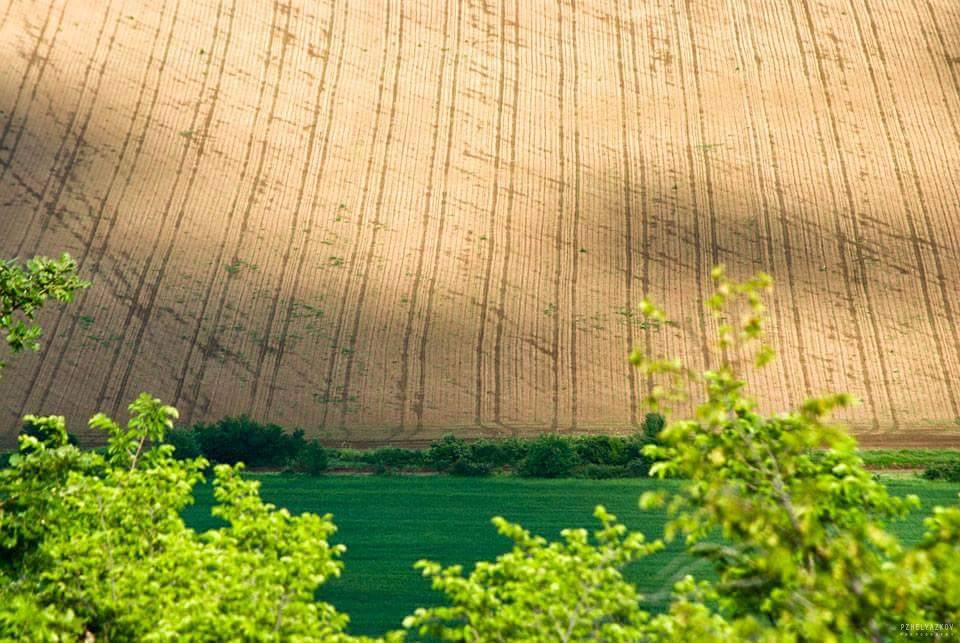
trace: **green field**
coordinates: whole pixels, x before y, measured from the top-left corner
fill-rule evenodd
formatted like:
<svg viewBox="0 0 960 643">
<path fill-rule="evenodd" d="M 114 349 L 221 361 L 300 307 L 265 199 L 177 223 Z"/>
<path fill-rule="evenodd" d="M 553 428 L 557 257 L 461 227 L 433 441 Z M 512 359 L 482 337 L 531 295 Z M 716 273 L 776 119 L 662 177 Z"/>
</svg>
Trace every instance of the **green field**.
<svg viewBox="0 0 960 643">
<path fill-rule="evenodd" d="M 260 475 L 263 498 L 294 512 L 332 513 L 339 530 L 335 540 L 347 545 L 344 576 L 324 586 L 321 596 L 351 616 L 351 632 L 358 634 L 376 634 L 400 626 L 401 619 L 417 606 L 436 603 L 440 598 L 411 566 L 419 558 L 430 558 L 446 564 L 461 563 L 468 567 L 476 560 L 492 558 L 506 550 L 509 543 L 498 535 L 489 522 L 492 515 L 501 515 L 553 540 L 565 526 L 593 527 L 592 509 L 601 502 L 631 528 L 644 531 L 651 538 L 660 534 L 666 516 L 660 512 L 640 512 L 636 501 L 643 491 L 678 483 L 647 480 L 528 480 L 513 478 L 466 479 L 441 476 L 380 477 L 366 476 L 331 476 L 314 478 L 302 476 Z M 689 571 L 703 576 L 704 566 L 682 554 L 677 543 L 632 567 L 627 573 L 648 597 L 652 609 L 662 606 L 671 582 Z M 888 485 L 895 494 L 917 493 L 923 502 L 923 514 L 932 506 L 956 503 L 960 485 L 901 478 L 887 478 Z M 201 530 L 217 524 L 208 512 L 213 501 L 209 485 L 196 490 L 197 503 L 184 513 L 189 524 Z M 907 541 L 915 541 L 923 531 L 920 516 L 895 526 L 894 531 Z"/>
</svg>

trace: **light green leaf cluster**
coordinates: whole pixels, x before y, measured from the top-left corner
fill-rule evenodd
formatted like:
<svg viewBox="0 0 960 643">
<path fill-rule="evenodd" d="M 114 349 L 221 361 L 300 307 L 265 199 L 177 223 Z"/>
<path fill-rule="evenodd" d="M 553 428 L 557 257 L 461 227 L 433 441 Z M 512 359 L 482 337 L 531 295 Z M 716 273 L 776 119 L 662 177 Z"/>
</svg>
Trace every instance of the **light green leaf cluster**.
<svg viewBox="0 0 960 643">
<path fill-rule="evenodd" d="M 37 312 L 49 298 L 62 302 L 70 302 L 77 291 L 87 288 L 90 284 L 76 276 L 76 264 L 68 254 L 64 254 L 58 259 L 36 257 L 28 260 L 24 268 L 16 260 L 0 261 L 0 332 L 4 333 L 6 341 L 13 353 L 38 349 L 41 327 L 33 322 Z M 0 360 L 0 370 L 6 365 Z"/>
<path fill-rule="evenodd" d="M 756 412 L 756 404 L 743 394 L 745 383 L 725 356 L 718 368 L 699 375 L 706 397 L 692 420 L 671 422 L 659 435 L 661 444 L 645 447 L 646 454 L 658 459 L 650 475 L 684 477 L 688 482 L 670 499 L 652 495 L 642 499 L 645 507 L 665 502 L 672 517 L 666 528 L 665 538 L 683 537 L 690 552 L 712 561 L 719 579 L 712 587 L 718 610 L 733 626 L 768 630 L 780 640 L 880 640 L 897 635 L 901 623 L 954 623 L 960 615 L 960 593 L 945 588 L 956 587 L 960 566 L 959 509 L 934 509 L 923 545 L 909 550 L 884 527 L 888 521 L 903 518 L 919 504 L 915 497 L 895 498 L 864 467 L 854 450 L 855 442 L 843 429 L 828 423 L 829 412 L 855 402 L 849 395 L 832 395 L 806 401 L 798 411 L 767 417 Z M 761 275 L 742 283 L 729 282 L 721 268 L 713 272 L 718 288 L 707 304 L 721 318 L 734 298 L 746 298 L 749 310 L 738 329 L 721 323 L 718 346 L 723 350 L 737 344 L 742 350 L 759 343 L 757 366 L 767 363 L 769 349 L 762 345 L 763 304 L 758 292 L 770 286 L 769 276 Z M 658 360 L 643 359 L 653 373 L 673 371 L 658 367 Z"/>
<path fill-rule="evenodd" d="M 640 598 L 634 586 L 623 578 L 621 570 L 627 564 L 661 549 L 662 542 L 647 543 L 642 534 L 629 531 L 601 506 L 596 509 L 595 516 L 602 525 L 592 536 L 585 529 L 567 529 L 562 532 L 562 541 L 550 542 L 498 517 L 492 520 L 499 532 L 514 542 L 513 550 L 490 562 L 480 562 L 466 578 L 460 566 L 443 568 L 437 563 L 422 560 L 416 565 L 425 576 L 432 577 L 433 586 L 447 595 L 451 605 L 418 610 L 404 622 L 405 627 L 443 640 L 468 641 L 568 641 L 576 640 L 635 641 L 643 637 L 650 617 L 639 608 Z"/>
<path fill-rule="evenodd" d="M 346 640 L 343 630 L 348 619 L 328 604 L 315 600 L 315 591 L 326 580 L 340 574 L 342 546 L 327 543 L 335 529 L 329 516 L 293 515 L 260 501 L 257 482 L 242 479 L 239 467 L 220 466 L 215 469 L 216 514 L 228 524 L 200 535 L 185 526 L 179 514 L 188 503 L 207 463 L 201 459 L 181 461 L 172 458 L 173 447 L 162 443 L 163 434 L 175 417 L 175 410 L 144 394 L 130 406 L 131 420 L 124 428 L 101 414 L 90 423 L 109 434 L 106 457 L 68 445 L 63 417 L 31 418 L 42 437 L 24 437 L 10 467 L 0 471 L 0 639 L 73 640 L 92 637 L 104 640 L 220 640 L 230 638 L 253 640 Z"/>
</svg>

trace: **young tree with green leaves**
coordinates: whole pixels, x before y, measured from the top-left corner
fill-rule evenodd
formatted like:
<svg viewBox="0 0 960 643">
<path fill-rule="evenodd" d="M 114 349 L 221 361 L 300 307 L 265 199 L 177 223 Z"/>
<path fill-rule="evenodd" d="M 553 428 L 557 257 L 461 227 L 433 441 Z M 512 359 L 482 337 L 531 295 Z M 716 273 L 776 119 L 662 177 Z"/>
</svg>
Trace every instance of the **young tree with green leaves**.
<svg viewBox="0 0 960 643">
<path fill-rule="evenodd" d="M 0 328 L 11 351 L 15 354 L 25 350 L 38 350 L 41 327 L 34 322 L 36 314 L 48 299 L 69 303 L 78 291 L 87 288 L 90 284 L 76 276 L 76 262 L 67 254 L 63 254 L 59 259 L 36 257 L 27 261 L 24 267 L 15 260 L 0 261 Z M 0 359 L 0 371 L 7 364 Z"/>
<path fill-rule="evenodd" d="M 405 624 L 425 634 L 456 641 L 516 640 L 697 641 L 761 640 L 768 641 L 882 641 L 898 636 L 905 626 L 951 627 L 960 617 L 960 507 L 935 508 L 920 545 L 908 548 L 885 528 L 888 521 L 903 518 L 919 504 L 915 497 L 895 498 L 863 466 L 846 431 L 827 422 L 831 410 L 852 403 L 850 396 L 834 395 L 807 401 L 795 412 L 764 417 L 746 394 L 735 356 L 761 367 L 773 358 L 773 351 L 762 342 L 764 311 L 762 293 L 772 282 L 763 273 L 741 284 L 728 279 L 721 267 L 712 272 L 716 288 L 706 305 L 715 316 L 719 335 L 717 367 L 697 374 L 673 359 L 653 358 L 635 350 L 630 359 L 643 373 L 667 382 L 654 387 L 648 401 L 654 409 L 668 411 L 667 404 L 689 400 L 691 386 L 701 386 L 705 397 L 691 420 L 671 421 L 645 453 L 658 459 L 650 474 L 685 478 L 678 493 L 649 493 L 640 500 L 644 508 L 666 504 L 671 517 L 663 539 L 683 538 L 689 553 L 710 560 L 719 580 L 700 583 L 688 577 L 676 586 L 668 613 L 651 618 L 641 610 L 642 599 L 623 587 L 621 565 L 660 546 L 660 541 L 640 546 L 640 535 L 612 537 L 606 520 L 595 545 L 586 544 L 581 533 L 575 543 L 546 545 L 515 526 L 500 529 L 516 541 L 513 551 L 463 577 L 458 567 L 444 568 L 426 561 L 418 564 L 454 606 L 418 610 Z M 667 313 L 645 299 L 639 310 L 654 322 L 667 322 Z"/>
<path fill-rule="evenodd" d="M 349 639 L 343 632 L 348 619 L 327 603 L 314 599 L 319 585 L 340 573 L 342 546 L 329 545 L 328 538 L 335 530 L 329 516 L 291 515 L 260 500 L 257 482 L 242 479 L 239 466 L 218 465 L 214 470 L 214 491 L 218 504 L 214 511 L 227 525 L 199 534 L 185 526 L 179 514 L 192 500 L 193 486 L 203 479 L 204 459 L 176 460 L 162 438 L 177 416 L 175 410 L 144 393 L 130 407 L 131 419 L 125 428 L 101 414 L 90 422 L 109 436 L 105 455 L 68 445 L 63 417 L 27 418 L 42 431 L 42 438 L 21 436 L 19 453 L 12 457 L 9 468 L 0 470 L 0 639 L 137 641 L 221 640 L 225 639 L 338 641 Z"/>
</svg>

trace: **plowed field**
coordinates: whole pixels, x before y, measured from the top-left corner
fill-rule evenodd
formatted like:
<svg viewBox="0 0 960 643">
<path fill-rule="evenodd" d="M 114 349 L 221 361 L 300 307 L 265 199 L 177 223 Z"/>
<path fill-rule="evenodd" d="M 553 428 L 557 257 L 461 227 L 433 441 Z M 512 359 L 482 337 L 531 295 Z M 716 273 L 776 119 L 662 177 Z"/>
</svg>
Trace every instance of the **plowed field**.
<svg viewBox="0 0 960 643">
<path fill-rule="evenodd" d="M 722 262 L 735 277 L 767 269 L 779 283 L 770 301 L 779 362 L 753 378 L 754 392 L 769 408 L 781 408 L 813 393 L 845 389 L 864 401 L 844 416 L 867 444 L 960 446 L 960 5 L 950 0 L 322 0 L 285 3 L 250 0 L 0 0 L 0 257 L 71 252 L 95 285 L 73 305 L 43 316 L 47 340 L 40 354 L 21 356 L 0 380 L 0 415 L 5 443 L 12 441 L 18 415 L 29 412 L 66 413 L 76 431 L 94 410 L 119 411 L 142 389 L 176 404 L 189 421 L 245 412 L 339 442 L 417 444 L 452 429 L 467 435 L 626 429 L 637 423 L 646 384 L 624 359 L 631 345 L 650 346 L 702 366 L 706 347 L 695 332 L 647 330 L 631 311 L 644 292 L 663 302 L 687 328 L 710 331 L 699 302 L 709 290 L 709 266 Z"/>
</svg>

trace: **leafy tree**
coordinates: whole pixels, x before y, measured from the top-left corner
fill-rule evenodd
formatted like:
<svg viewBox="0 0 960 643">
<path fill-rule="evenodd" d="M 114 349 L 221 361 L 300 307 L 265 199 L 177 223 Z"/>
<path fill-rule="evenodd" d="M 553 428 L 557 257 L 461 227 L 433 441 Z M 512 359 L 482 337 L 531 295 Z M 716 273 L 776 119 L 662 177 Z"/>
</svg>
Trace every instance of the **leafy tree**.
<svg viewBox="0 0 960 643">
<path fill-rule="evenodd" d="M 5 336 L 6 342 L 14 354 L 27 350 L 38 350 L 41 328 L 34 321 L 37 312 L 49 298 L 62 302 L 70 302 L 77 291 L 87 288 L 90 284 L 76 276 L 76 264 L 68 254 L 64 254 L 58 259 L 36 257 L 27 261 L 25 268 L 15 260 L 0 261 L 0 330 Z M 0 361 L 0 370 L 5 366 L 5 362 Z"/>
<path fill-rule="evenodd" d="M 529 445 L 526 457 L 521 462 L 519 468 L 520 475 L 527 477 L 542 477 L 551 478 L 568 476 L 575 466 L 581 462 L 571 442 L 558 435 L 543 434 Z"/>
<path fill-rule="evenodd" d="M 635 587 L 623 578 L 621 571 L 624 566 L 661 548 L 661 543 L 646 543 L 642 534 L 629 531 L 601 506 L 594 511 L 602 527 L 594 533 L 593 543 L 586 529 L 569 529 L 562 532 L 563 541 L 550 543 L 499 517 L 492 519 L 499 532 L 514 542 L 513 550 L 492 563 L 480 562 L 468 577 L 463 577 L 460 565 L 444 568 L 435 562 L 421 561 L 416 565 L 428 577 L 432 577 L 433 587 L 446 593 L 453 605 L 419 610 L 404 621 L 405 627 L 445 640 L 483 641 L 596 640 L 634 641 L 640 639 L 649 616 L 638 608 L 638 597 Z"/>
<path fill-rule="evenodd" d="M 689 384 L 701 386 L 706 396 L 691 420 L 671 421 L 643 451 L 658 460 L 650 473 L 688 479 L 676 494 L 649 493 L 640 500 L 646 508 L 666 502 L 671 516 L 663 538 L 683 537 L 689 552 L 713 563 L 718 581 L 698 582 L 688 577 L 675 587 L 669 612 L 650 618 L 641 611 L 639 596 L 619 577 L 619 566 L 661 546 L 657 541 L 641 547 L 639 535 L 627 534 L 599 509 L 603 527 L 594 546 L 582 532 L 566 532 L 567 544 L 548 544 L 499 519 L 496 525 L 516 542 L 513 551 L 463 577 L 460 569 L 423 561 L 419 565 L 453 605 L 419 610 L 404 624 L 445 640 L 595 640 L 618 641 L 652 640 L 879 641 L 898 636 L 903 625 L 950 625 L 960 620 L 960 508 L 935 508 L 920 546 L 908 548 L 884 528 L 888 521 L 905 517 L 919 503 L 915 497 L 895 498 L 866 470 L 854 450 L 854 440 L 827 420 L 830 410 L 852 403 L 850 396 L 834 395 L 806 401 L 798 411 L 766 417 L 757 412 L 755 402 L 745 395 L 738 362 L 750 357 L 758 368 L 770 361 L 774 352 L 762 343 L 764 310 L 761 294 L 772 281 L 763 273 L 743 283 L 729 281 L 721 267 L 712 271 L 717 290 L 706 303 L 718 322 L 719 366 L 697 374 L 673 359 L 653 358 L 634 351 L 630 360 L 646 374 L 668 381 L 653 387 L 649 402 L 654 409 L 667 412 L 670 404 L 689 400 Z M 667 322 L 666 313 L 645 299 L 639 310 L 655 322 Z"/>
<path fill-rule="evenodd" d="M 342 546 L 327 543 L 335 529 L 329 516 L 294 515 L 260 501 L 257 482 L 241 479 L 239 466 L 220 465 L 215 468 L 215 513 L 227 526 L 199 534 L 186 527 L 180 517 L 206 464 L 203 459 L 179 460 L 173 458 L 173 448 L 161 441 L 176 417 L 176 411 L 144 393 L 130 407 L 131 419 L 125 428 L 100 414 L 90 424 L 109 435 L 105 456 L 68 445 L 63 417 L 28 418 L 42 435 L 21 435 L 19 452 L 0 474 L 0 639 L 61 640 L 219 640 L 225 637 L 252 640 L 347 640 L 343 631 L 348 619 L 326 603 L 315 600 L 316 589 L 325 581 L 340 574 Z"/>
</svg>

